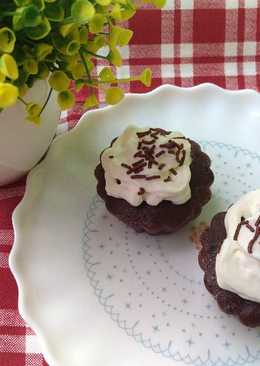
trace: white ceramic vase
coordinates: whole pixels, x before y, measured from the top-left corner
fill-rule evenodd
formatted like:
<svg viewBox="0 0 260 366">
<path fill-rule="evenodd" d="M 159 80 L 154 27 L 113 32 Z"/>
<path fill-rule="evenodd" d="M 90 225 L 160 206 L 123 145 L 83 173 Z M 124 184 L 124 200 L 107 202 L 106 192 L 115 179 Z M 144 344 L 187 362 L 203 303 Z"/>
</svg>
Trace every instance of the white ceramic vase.
<svg viewBox="0 0 260 366">
<path fill-rule="evenodd" d="M 28 172 L 41 158 L 47 150 L 55 134 L 59 118 L 60 112 L 54 97 L 52 96 L 42 114 L 42 120 L 40 126 L 37 126 L 25 119 L 25 109 L 23 104 L 19 101 L 14 106 L 4 110 L 0 113 L 0 186 L 13 182 Z M 27 101 L 43 104 L 48 96 L 49 88 L 47 81 L 41 81 L 35 83 L 26 96 Z"/>
</svg>

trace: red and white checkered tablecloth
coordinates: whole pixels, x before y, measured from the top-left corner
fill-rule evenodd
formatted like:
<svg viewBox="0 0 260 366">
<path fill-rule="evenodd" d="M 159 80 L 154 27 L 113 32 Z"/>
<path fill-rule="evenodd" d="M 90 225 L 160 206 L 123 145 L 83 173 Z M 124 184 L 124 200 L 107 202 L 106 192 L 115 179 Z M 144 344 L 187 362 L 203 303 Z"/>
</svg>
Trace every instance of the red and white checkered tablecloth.
<svg viewBox="0 0 260 366">
<path fill-rule="evenodd" d="M 129 25 L 135 32 L 130 46 L 124 47 L 122 51 L 124 58 L 123 66 L 118 70 L 118 76 L 125 77 L 130 74 L 137 74 L 145 67 L 149 66 L 153 71 L 153 81 L 151 89 L 164 83 L 169 83 L 185 87 L 194 85 L 204 82 L 212 82 L 228 89 L 260 88 L 260 0 L 168 0 L 166 6 L 162 11 L 149 8 L 139 11 L 133 19 L 129 21 Z M 25 184 L 25 178 L 20 181 L 7 187 L 0 188 L 0 366 L 46 366 L 38 344 L 36 335 L 22 320 L 17 309 L 17 288 L 8 266 L 8 257 L 13 241 L 13 230 L 11 222 L 12 212 L 23 196 Z M 78 95 L 78 103 L 74 110 L 62 115 L 60 129 L 61 133 L 69 128 L 73 127 L 83 111 L 80 103 L 84 98 L 84 92 Z M 143 92 L 148 90 L 135 82 L 126 90 L 137 92 Z M 97 67 L 102 69 L 102 62 Z"/>
</svg>

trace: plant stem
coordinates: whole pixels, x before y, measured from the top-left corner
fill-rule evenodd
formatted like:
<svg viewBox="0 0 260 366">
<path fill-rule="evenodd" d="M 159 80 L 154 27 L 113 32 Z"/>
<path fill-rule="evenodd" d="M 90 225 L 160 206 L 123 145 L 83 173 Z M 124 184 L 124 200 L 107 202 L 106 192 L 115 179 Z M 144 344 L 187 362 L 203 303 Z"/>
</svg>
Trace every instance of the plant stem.
<svg viewBox="0 0 260 366">
<path fill-rule="evenodd" d="M 79 53 L 83 64 L 88 78 L 88 82 L 92 83 L 90 82 L 92 82 L 90 72 L 87 64 L 84 58 L 83 53 L 81 48 L 79 52 Z"/>
<path fill-rule="evenodd" d="M 92 52 L 86 49 L 82 49 L 85 50 L 83 51 L 95 57 L 100 58 L 107 60 L 107 57 L 105 56 L 99 55 Z"/>
<path fill-rule="evenodd" d="M 48 94 L 48 95 L 44 104 L 40 112 L 40 116 L 41 115 L 45 108 L 47 104 L 48 103 L 52 93 L 53 89 L 51 87 Z"/>
<path fill-rule="evenodd" d="M 18 96 L 18 100 L 23 103 L 23 104 L 27 106 L 28 104 L 23 98 L 19 97 Z"/>
</svg>

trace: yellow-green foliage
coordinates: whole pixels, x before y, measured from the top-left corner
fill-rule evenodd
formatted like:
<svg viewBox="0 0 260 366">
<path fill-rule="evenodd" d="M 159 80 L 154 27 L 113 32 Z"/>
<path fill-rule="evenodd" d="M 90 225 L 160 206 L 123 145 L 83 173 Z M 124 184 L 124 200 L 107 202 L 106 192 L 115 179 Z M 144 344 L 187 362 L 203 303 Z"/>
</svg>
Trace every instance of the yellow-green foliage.
<svg viewBox="0 0 260 366">
<path fill-rule="evenodd" d="M 43 108 L 37 104 L 23 99 L 28 91 L 37 79 L 48 79 L 51 89 L 55 89 L 58 93 L 57 99 L 61 109 L 69 109 L 75 102 L 75 97 L 69 89 L 71 80 L 75 81 L 76 89 L 80 90 L 85 84 L 89 89 L 89 94 L 84 104 L 85 108 L 93 108 L 99 104 L 95 91 L 100 88 L 105 90 L 106 102 L 110 104 L 118 103 L 125 95 L 119 84 L 136 80 L 149 87 L 151 83 L 151 69 L 146 69 L 139 75 L 123 79 L 117 79 L 115 69 L 122 64 L 120 48 L 127 45 L 132 38 L 133 32 L 120 24 L 131 18 L 136 13 L 137 7 L 148 2 L 160 8 L 165 4 L 165 0 L 142 0 L 138 1 L 130 0 L 0 0 L 0 109 L 6 108 L 16 104 L 18 97 L 25 105 L 28 120 L 36 124 L 40 123 L 40 115 Z M 108 64 L 99 74 L 95 75 L 94 65 L 97 58 L 105 59 Z"/>
</svg>

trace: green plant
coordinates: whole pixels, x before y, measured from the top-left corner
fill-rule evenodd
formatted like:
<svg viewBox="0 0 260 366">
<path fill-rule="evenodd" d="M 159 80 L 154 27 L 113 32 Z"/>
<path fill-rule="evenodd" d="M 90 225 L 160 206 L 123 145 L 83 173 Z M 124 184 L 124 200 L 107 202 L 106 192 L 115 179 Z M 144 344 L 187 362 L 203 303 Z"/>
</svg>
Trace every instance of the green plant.
<svg viewBox="0 0 260 366">
<path fill-rule="evenodd" d="M 6 108 L 16 103 L 17 98 L 25 104 L 28 119 L 36 124 L 40 122 L 40 115 L 46 103 L 42 106 L 26 101 L 24 97 L 28 89 L 32 87 L 36 79 L 48 79 L 51 88 L 50 93 L 54 88 L 58 93 L 57 99 L 61 109 L 67 109 L 73 106 L 76 98 L 70 88 L 71 81 L 75 81 L 75 87 L 78 91 L 85 85 L 90 89 L 84 105 L 87 109 L 99 105 L 94 89 L 105 88 L 106 103 L 115 104 L 123 98 L 124 93 L 120 85 L 131 80 L 138 80 L 148 87 L 151 82 L 151 69 L 145 69 L 140 75 L 125 79 L 116 79 L 114 68 L 120 66 L 122 62 L 119 48 L 128 44 L 133 34 L 131 30 L 119 24 L 133 17 L 137 9 L 142 3 L 147 2 L 159 7 L 164 6 L 165 0 L 145 0 L 141 1 L 129 0 L 0 0 L 0 109 Z M 107 61 L 109 66 L 103 68 L 99 74 L 95 75 L 95 61 L 98 57 Z"/>
</svg>

